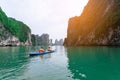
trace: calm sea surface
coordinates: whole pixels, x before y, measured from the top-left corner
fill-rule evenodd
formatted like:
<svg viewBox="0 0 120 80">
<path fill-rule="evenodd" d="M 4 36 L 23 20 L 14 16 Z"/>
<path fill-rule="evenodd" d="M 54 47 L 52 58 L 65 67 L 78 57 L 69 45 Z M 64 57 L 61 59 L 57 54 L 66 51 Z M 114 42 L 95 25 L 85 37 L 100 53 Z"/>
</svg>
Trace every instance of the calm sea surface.
<svg viewBox="0 0 120 80">
<path fill-rule="evenodd" d="M 49 54 L 43 55 L 41 56 L 29 57 L 29 52 L 36 51 L 41 47 L 0 47 L 0 80 L 120 80 L 120 47 L 69 47 L 67 48 L 63 46 L 54 46 L 51 48 L 56 49 L 56 52 Z"/>
</svg>

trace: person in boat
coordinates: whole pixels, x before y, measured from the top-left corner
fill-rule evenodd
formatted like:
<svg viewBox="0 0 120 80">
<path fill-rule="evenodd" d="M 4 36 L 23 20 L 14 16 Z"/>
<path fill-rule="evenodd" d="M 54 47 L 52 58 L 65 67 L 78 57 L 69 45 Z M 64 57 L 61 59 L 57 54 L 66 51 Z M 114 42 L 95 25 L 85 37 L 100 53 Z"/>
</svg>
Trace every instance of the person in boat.
<svg viewBox="0 0 120 80">
<path fill-rule="evenodd" d="M 45 52 L 44 48 L 42 46 L 39 50 L 39 52 Z"/>
<path fill-rule="evenodd" d="M 47 51 L 52 51 L 51 47 L 48 47 Z"/>
</svg>

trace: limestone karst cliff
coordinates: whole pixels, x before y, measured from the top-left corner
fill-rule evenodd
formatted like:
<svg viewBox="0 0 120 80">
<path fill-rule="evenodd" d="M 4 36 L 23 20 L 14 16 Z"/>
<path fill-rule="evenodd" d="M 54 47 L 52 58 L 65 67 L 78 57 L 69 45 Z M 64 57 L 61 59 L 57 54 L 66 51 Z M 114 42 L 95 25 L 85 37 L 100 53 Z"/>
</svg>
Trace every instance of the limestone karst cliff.
<svg viewBox="0 0 120 80">
<path fill-rule="evenodd" d="M 16 20 L 12 18 L 10 18 L 5 14 L 1 8 L 0 9 L 0 46 L 10 46 L 25 45 L 31 45 L 31 31 L 29 27 L 27 25 L 20 21 Z"/>
<path fill-rule="evenodd" d="M 78 16 L 70 18 L 68 24 L 67 37 L 64 42 L 64 45 L 69 46 L 73 46 L 90 45 L 120 45 L 120 0 L 89 0 L 88 4 L 85 7 L 81 16 Z"/>
<path fill-rule="evenodd" d="M 43 35 L 38 35 L 32 34 L 32 39 L 31 37 L 32 45 L 35 46 L 41 46 L 39 45 L 43 46 L 41 45 L 47 45 L 45 46 L 50 45 L 50 43 L 49 34 L 45 33 L 41 34 Z"/>
</svg>

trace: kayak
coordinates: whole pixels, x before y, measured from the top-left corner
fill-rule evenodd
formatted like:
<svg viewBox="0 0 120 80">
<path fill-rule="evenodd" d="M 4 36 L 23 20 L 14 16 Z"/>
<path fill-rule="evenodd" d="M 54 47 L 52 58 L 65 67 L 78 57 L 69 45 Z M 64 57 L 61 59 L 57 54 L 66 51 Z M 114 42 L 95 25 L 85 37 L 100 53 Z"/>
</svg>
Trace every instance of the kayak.
<svg viewBox="0 0 120 80">
<path fill-rule="evenodd" d="M 53 50 L 51 51 L 39 52 L 32 52 L 28 55 L 32 56 L 41 55 L 52 53 L 56 51 Z"/>
</svg>

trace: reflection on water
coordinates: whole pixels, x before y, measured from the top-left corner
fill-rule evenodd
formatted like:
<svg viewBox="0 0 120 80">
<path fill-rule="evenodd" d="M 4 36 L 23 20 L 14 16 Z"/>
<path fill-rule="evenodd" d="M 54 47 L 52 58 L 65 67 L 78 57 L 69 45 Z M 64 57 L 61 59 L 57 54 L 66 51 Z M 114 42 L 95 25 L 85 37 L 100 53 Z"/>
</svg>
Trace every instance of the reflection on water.
<svg viewBox="0 0 120 80">
<path fill-rule="evenodd" d="M 51 58 L 51 54 L 46 54 L 48 55 L 40 55 L 40 59 L 43 60 L 44 59 Z"/>
<path fill-rule="evenodd" d="M 29 60 L 31 60 L 29 64 L 28 63 L 29 70 L 25 73 L 24 73 L 26 77 L 27 80 L 73 80 L 66 76 L 69 76 L 69 72 L 67 68 L 67 58 L 65 54 L 67 52 L 63 52 L 65 51 L 65 48 L 62 46 L 55 46 L 53 47 L 52 48 L 52 49 L 56 49 L 57 50 L 53 53 L 39 56 L 33 57 Z"/>
<path fill-rule="evenodd" d="M 5 80 L 16 79 L 16 77 L 22 75 L 22 74 L 25 70 L 26 66 L 27 61 L 28 63 L 27 56 L 25 54 L 26 50 L 30 49 L 27 47 L 3 47 L 1 48 L 0 49 L 0 80 L 4 79 Z"/>
<path fill-rule="evenodd" d="M 29 52 L 37 51 L 40 47 L 41 46 L 36 46 L 38 47 L 0 47 L 0 80 L 120 80 L 120 48 L 118 47 L 68 47 L 68 48 L 61 46 L 54 46 L 51 48 L 56 50 L 54 53 L 43 55 L 32 57 L 29 56 Z"/>
<path fill-rule="evenodd" d="M 72 79 L 85 80 L 119 80 L 120 78 L 120 48 L 116 47 L 81 47 L 79 48 L 69 48 L 67 49 L 68 55 L 68 68 L 71 72 L 73 75 Z"/>
<path fill-rule="evenodd" d="M 31 57 L 29 57 L 28 53 L 34 51 L 38 50 L 41 47 L 39 46 L 35 47 L 1 47 L 0 50 L 0 80 L 72 80 L 69 76 L 68 78 L 69 74 L 70 74 L 68 69 L 67 68 L 67 54 L 66 56 L 65 48 L 62 46 L 53 46 L 52 49 L 56 49 L 57 50 L 53 53 L 39 56 Z"/>
</svg>

